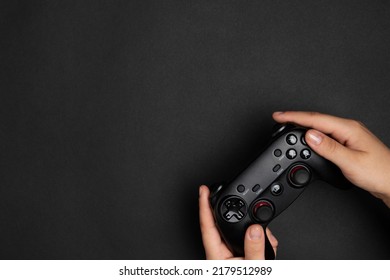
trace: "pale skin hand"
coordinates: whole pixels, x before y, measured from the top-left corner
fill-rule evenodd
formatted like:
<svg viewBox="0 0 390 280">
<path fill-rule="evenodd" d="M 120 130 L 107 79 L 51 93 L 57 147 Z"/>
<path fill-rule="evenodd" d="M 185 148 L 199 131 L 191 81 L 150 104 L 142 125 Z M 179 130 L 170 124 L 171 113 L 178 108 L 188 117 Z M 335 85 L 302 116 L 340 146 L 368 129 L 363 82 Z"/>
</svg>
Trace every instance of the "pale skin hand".
<svg viewBox="0 0 390 280">
<path fill-rule="evenodd" d="M 201 233 L 207 259 L 221 260 L 234 259 L 261 260 L 265 260 L 265 240 L 264 231 L 261 226 L 256 224 L 249 227 L 245 235 L 244 246 L 245 258 L 240 258 L 233 256 L 232 252 L 228 248 L 222 239 L 217 228 L 216 227 L 209 201 L 209 190 L 207 186 L 202 185 L 199 189 L 199 210 Z M 276 250 L 278 242 L 267 227 L 267 236 L 276 254 Z"/>
<path fill-rule="evenodd" d="M 385 145 L 361 123 L 357 121 L 313 112 L 306 112 L 290 111 L 288 112 L 274 112 L 273 117 L 277 122 L 282 123 L 291 122 L 309 128 L 305 136 L 306 143 L 317 153 L 337 165 L 341 170 L 347 179 L 357 186 L 369 192 L 382 200 L 390 208 L 390 149 Z"/>
</svg>

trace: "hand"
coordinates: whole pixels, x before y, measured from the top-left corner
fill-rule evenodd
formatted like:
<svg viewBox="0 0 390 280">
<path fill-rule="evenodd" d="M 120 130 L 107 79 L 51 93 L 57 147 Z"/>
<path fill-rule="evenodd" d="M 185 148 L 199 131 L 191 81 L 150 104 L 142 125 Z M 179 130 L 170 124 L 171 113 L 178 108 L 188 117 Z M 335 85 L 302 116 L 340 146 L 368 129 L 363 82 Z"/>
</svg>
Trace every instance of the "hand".
<svg viewBox="0 0 390 280">
<path fill-rule="evenodd" d="M 203 242 L 207 259 L 216 259 L 214 260 L 231 259 L 264 260 L 265 250 L 265 237 L 263 228 L 257 224 L 251 225 L 247 230 L 245 236 L 244 244 L 245 258 L 234 257 L 231 251 L 227 247 L 221 237 L 217 228 L 216 228 L 211 208 L 209 202 L 209 195 L 210 193 L 208 187 L 203 185 L 199 189 L 199 206 L 200 224 Z M 278 242 L 267 227 L 267 236 L 276 254 Z"/>
<path fill-rule="evenodd" d="M 386 205 L 390 208 L 390 150 L 374 135 L 361 123 L 357 121 L 313 112 L 275 112 L 272 117 L 279 123 L 291 122 L 309 128 L 305 136 L 305 140 L 312 150 L 337 165 L 341 170 L 347 179 L 357 186 L 368 191 L 375 196 L 383 200 Z"/>
</svg>

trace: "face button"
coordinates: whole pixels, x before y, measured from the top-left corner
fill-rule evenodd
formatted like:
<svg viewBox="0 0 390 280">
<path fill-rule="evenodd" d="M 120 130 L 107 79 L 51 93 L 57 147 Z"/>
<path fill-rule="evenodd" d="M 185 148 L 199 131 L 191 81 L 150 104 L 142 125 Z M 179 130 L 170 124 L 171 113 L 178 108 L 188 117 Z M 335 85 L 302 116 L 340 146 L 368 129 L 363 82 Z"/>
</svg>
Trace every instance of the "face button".
<svg viewBox="0 0 390 280">
<path fill-rule="evenodd" d="M 281 167 L 282 166 L 278 164 L 273 167 L 273 171 L 276 172 L 279 170 L 280 170 Z"/>
<path fill-rule="evenodd" d="M 282 184 L 278 183 L 276 183 L 272 185 L 271 188 L 271 193 L 276 196 L 280 195 L 283 191 L 283 187 Z"/>
<path fill-rule="evenodd" d="M 274 149 L 274 156 L 276 157 L 280 157 L 282 155 L 282 151 L 280 149 L 276 149 L 275 151 Z"/>
<path fill-rule="evenodd" d="M 298 140 L 296 136 L 293 134 L 288 134 L 286 138 L 286 142 L 290 145 L 294 145 L 296 144 Z"/>
<path fill-rule="evenodd" d="M 256 220 L 262 223 L 265 223 L 271 220 L 274 214 L 274 210 L 273 206 L 269 201 L 265 200 L 260 200 L 256 202 L 253 207 L 253 214 Z"/>
<path fill-rule="evenodd" d="M 237 188 L 237 190 L 239 193 L 243 193 L 245 190 L 245 186 L 243 185 L 239 185 Z"/>
<path fill-rule="evenodd" d="M 296 150 L 292 149 L 289 149 L 288 151 L 287 149 L 286 156 L 288 159 L 294 159 L 297 155 L 297 154 Z"/>
<path fill-rule="evenodd" d="M 241 199 L 237 197 L 229 197 L 222 203 L 221 208 L 221 213 L 223 218 L 228 222 L 234 223 L 239 221 L 243 218 L 244 218 L 247 212 L 247 208 L 244 201 Z"/>
<path fill-rule="evenodd" d="M 288 178 L 291 184 L 296 187 L 302 187 L 306 185 L 310 182 L 311 177 L 311 173 L 309 169 L 306 166 L 298 164 L 298 165 L 293 166 L 290 170 L 288 174 Z"/>
<path fill-rule="evenodd" d="M 303 149 L 300 154 L 301 158 L 304 159 L 309 159 L 311 156 L 311 151 L 308 149 Z"/>
</svg>

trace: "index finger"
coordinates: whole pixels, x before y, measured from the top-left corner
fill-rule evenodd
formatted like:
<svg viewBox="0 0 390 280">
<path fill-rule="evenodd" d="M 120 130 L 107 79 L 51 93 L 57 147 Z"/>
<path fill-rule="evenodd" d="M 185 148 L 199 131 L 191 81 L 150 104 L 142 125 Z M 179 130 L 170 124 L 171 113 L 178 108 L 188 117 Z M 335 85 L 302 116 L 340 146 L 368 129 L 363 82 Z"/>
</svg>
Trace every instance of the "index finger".
<svg viewBox="0 0 390 280">
<path fill-rule="evenodd" d="M 221 237 L 217 228 L 216 227 L 213 215 L 210 206 L 208 198 L 209 196 L 209 189 L 205 186 L 201 186 L 200 189 L 201 193 L 199 199 L 199 211 L 200 225 L 202 236 L 204 247 L 207 252 L 212 252 L 219 251 L 219 246 L 221 245 L 222 241 Z"/>
<path fill-rule="evenodd" d="M 287 122 L 291 122 L 305 127 L 313 128 L 331 136 L 338 141 L 343 144 L 345 144 L 354 132 L 351 128 L 355 121 L 325 114 L 314 112 L 292 111 L 288 111 L 286 112 L 275 112 L 273 115 L 274 120 L 281 123 Z"/>
</svg>

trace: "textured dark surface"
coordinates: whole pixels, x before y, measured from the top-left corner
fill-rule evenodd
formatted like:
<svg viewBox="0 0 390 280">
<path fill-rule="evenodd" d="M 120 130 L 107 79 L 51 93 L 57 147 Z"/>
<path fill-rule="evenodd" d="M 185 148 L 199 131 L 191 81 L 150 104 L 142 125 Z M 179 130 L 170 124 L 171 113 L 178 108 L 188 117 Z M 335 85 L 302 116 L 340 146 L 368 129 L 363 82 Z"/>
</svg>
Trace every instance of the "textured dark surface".
<svg viewBox="0 0 390 280">
<path fill-rule="evenodd" d="M 390 58 L 390 1 L 222 1 L 2 1 L 0 5 L 0 227 L 1 259 L 196 259 L 204 257 L 199 230 L 197 206 L 198 185 L 230 178 L 267 143 L 272 127 L 271 113 L 275 110 L 313 110 L 361 120 L 389 146 L 390 142 L 389 118 Z M 344 192 L 323 183 L 315 183 L 288 209 L 270 225 L 280 242 L 279 259 L 390 259 L 390 211 L 367 193 L 355 189 Z"/>
</svg>

